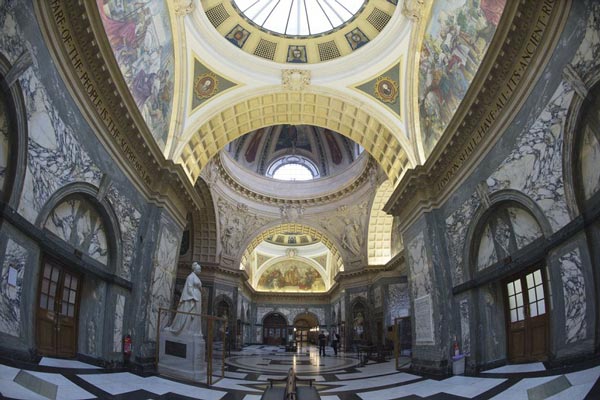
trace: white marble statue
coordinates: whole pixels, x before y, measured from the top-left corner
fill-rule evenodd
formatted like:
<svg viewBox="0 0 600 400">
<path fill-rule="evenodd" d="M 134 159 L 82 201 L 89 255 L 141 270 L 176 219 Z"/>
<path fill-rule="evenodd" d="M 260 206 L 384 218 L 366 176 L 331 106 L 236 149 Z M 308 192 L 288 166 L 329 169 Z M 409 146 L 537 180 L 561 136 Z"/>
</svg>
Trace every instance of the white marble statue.
<svg viewBox="0 0 600 400">
<path fill-rule="evenodd" d="M 185 331 L 191 334 L 201 335 L 201 320 L 199 315 L 191 315 L 187 313 L 201 314 L 202 306 L 201 308 L 202 295 L 201 290 L 202 284 L 199 275 L 201 271 L 201 265 L 195 261 L 192 265 L 192 271 L 188 276 L 185 283 L 177 309 L 177 313 L 172 323 L 167 329 L 173 333 L 178 334 Z"/>
</svg>

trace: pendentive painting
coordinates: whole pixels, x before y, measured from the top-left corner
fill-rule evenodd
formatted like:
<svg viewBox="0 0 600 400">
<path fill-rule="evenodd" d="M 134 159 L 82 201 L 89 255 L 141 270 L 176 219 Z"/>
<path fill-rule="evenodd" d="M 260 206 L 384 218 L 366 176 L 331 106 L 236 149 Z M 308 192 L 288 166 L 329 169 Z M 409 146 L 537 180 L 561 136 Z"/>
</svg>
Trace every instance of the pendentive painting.
<svg viewBox="0 0 600 400">
<path fill-rule="evenodd" d="M 466 93 L 479 67 L 492 40 L 505 6 L 506 0 L 439 0 L 432 6 L 431 17 L 427 27 L 420 55 L 419 78 L 419 107 L 421 131 L 425 154 L 429 155 L 450 121 Z"/>
<path fill-rule="evenodd" d="M 263 272 L 258 281 L 257 289 L 264 291 L 291 292 L 322 292 L 326 291 L 324 280 L 320 273 L 312 266 L 296 260 L 291 261 L 283 261 L 275 264 L 269 267 Z"/>
<path fill-rule="evenodd" d="M 96 0 L 105 31 L 120 69 L 131 93 L 153 136 L 160 148 L 164 150 L 169 128 L 174 86 L 173 79 L 174 62 L 173 43 L 166 0 L 149 0 L 144 2 L 117 0 Z"/>
</svg>

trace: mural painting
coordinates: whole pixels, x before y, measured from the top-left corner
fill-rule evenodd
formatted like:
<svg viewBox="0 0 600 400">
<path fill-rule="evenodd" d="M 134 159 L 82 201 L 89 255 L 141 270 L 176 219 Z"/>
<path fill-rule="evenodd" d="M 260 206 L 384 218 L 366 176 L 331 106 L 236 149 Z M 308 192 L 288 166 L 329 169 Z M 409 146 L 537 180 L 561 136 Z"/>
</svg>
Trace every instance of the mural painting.
<svg viewBox="0 0 600 400">
<path fill-rule="evenodd" d="M 320 273 L 312 266 L 296 261 L 283 261 L 269 267 L 263 272 L 258 281 L 257 289 L 266 291 L 301 292 L 322 292 L 326 290 L 324 281 Z"/>
<path fill-rule="evenodd" d="M 166 2 L 162 0 L 151 0 L 144 2 L 131 2 L 119 0 L 96 0 L 104 28 L 118 64 L 130 91 L 153 136 L 160 147 L 164 148 L 169 128 L 174 86 L 173 81 L 174 57 L 170 23 Z"/>
<path fill-rule="evenodd" d="M 504 8 L 506 0 L 451 0 L 435 2 L 430 15 L 436 16 L 429 21 L 421 50 L 419 72 L 419 105 L 421 132 L 425 155 L 429 155 L 456 111 L 477 71 L 495 32 Z"/>
</svg>

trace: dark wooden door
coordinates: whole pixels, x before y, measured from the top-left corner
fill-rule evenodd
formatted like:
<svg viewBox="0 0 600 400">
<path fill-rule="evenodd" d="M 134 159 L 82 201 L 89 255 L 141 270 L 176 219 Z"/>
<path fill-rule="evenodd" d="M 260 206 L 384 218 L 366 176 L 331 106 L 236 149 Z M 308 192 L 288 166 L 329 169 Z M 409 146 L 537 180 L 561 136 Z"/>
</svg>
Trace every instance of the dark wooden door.
<svg viewBox="0 0 600 400">
<path fill-rule="evenodd" d="M 514 362 L 545 361 L 548 357 L 549 333 L 549 323 L 546 300 L 546 288 L 544 276 L 540 268 L 513 278 L 505 284 L 505 291 L 507 310 L 508 359 Z"/>
<path fill-rule="evenodd" d="M 73 357 L 77 351 L 77 338 L 79 295 L 81 284 L 80 275 L 66 269 L 58 263 L 47 258 L 43 265 L 39 288 L 37 320 L 37 337 L 38 351 L 43 355 L 63 357 Z"/>
</svg>

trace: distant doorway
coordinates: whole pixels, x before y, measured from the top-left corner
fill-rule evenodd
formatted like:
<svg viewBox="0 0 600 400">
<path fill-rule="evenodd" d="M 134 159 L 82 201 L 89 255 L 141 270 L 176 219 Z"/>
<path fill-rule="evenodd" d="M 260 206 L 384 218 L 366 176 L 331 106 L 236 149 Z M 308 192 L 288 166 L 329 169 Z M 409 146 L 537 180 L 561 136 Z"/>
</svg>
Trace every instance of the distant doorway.
<svg viewBox="0 0 600 400">
<path fill-rule="evenodd" d="M 534 361 L 544 361 L 548 359 L 549 337 L 549 320 L 546 301 L 546 281 L 542 269 L 537 269 L 531 272 L 526 272 L 511 278 L 506 282 L 504 287 L 507 313 L 508 359 L 512 362 L 518 363 Z"/>
<path fill-rule="evenodd" d="M 273 313 L 266 316 L 263 321 L 263 343 L 269 345 L 281 345 L 286 343 L 287 329 L 287 322 L 284 316 L 277 313 Z"/>
<path fill-rule="evenodd" d="M 297 315 L 294 321 L 295 338 L 297 345 L 301 347 L 307 345 L 308 343 L 312 343 L 316 344 L 316 337 L 318 336 L 319 328 L 319 322 L 315 316 L 309 313 L 304 313 Z"/>
<path fill-rule="evenodd" d="M 56 261 L 46 258 L 43 265 L 38 294 L 37 327 L 36 333 L 38 350 L 41 355 L 63 357 L 74 357 L 77 351 L 79 302 L 81 283 L 81 276 L 67 269 Z"/>
</svg>

